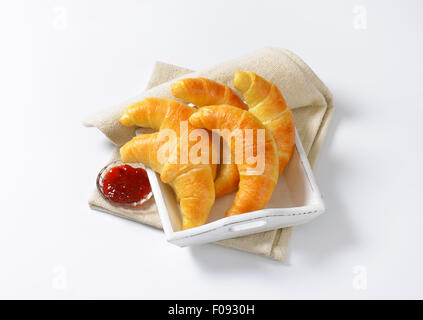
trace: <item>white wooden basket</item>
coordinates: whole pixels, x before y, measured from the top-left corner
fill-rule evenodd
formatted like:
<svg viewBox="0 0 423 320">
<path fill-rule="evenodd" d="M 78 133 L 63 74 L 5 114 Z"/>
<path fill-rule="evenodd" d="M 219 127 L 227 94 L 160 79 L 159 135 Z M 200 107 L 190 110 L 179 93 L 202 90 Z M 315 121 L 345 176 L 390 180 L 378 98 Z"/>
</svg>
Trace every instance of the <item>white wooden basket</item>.
<svg viewBox="0 0 423 320">
<path fill-rule="evenodd" d="M 324 212 L 325 208 L 321 195 L 315 181 L 314 176 L 300 140 L 296 131 L 296 146 L 293 155 L 283 173 L 279 178 L 271 199 L 265 209 L 229 217 L 224 217 L 225 212 L 233 202 L 236 193 L 217 198 L 213 206 L 206 224 L 186 230 L 181 230 L 182 215 L 173 190 L 167 185 L 161 181 L 159 175 L 150 169 L 147 170 L 157 206 L 167 240 L 172 243 L 181 247 L 212 242 L 285 227 L 306 223 L 317 217 Z"/>
</svg>

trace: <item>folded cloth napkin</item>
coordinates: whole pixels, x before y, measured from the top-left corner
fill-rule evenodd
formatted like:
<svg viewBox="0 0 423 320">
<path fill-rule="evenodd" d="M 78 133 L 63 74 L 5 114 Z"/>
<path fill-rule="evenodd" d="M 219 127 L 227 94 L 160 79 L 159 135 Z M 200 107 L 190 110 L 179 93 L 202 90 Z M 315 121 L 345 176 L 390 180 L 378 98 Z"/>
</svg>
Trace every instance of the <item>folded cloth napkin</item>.
<svg viewBox="0 0 423 320">
<path fill-rule="evenodd" d="M 119 159 L 119 147 L 134 136 L 136 128 L 128 128 L 119 124 L 118 118 L 130 104 L 148 97 L 173 98 L 170 89 L 170 84 L 179 78 L 188 77 L 204 77 L 216 80 L 232 87 L 234 73 L 239 70 L 252 71 L 275 83 L 283 94 L 289 106 L 293 111 L 296 127 L 312 167 L 318 155 L 328 128 L 333 109 L 331 93 L 309 67 L 298 57 L 286 49 L 264 48 L 243 57 L 225 62 L 207 70 L 196 72 L 180 67 L 160 62 L 156 63 L 146 91 L 133 98 L 105 111 L 91 117 L 85 121 L 84 125 L 97 127 L 117 146 L 110 161 Z M 219 241 L 216 244 L 237 249 L 283 261 L 285 257 L 291 234 L 293 228 L 284 228 L 251 235 Z M 96 188 L 88 202 L 91 208 L 109 213 L 158 228 L 162 228 L 161 223 L 154 200 L 146 203 L 142 209 L 135 210 L 120 208 L 113 206 L 103 198 Z"/>
</svg>

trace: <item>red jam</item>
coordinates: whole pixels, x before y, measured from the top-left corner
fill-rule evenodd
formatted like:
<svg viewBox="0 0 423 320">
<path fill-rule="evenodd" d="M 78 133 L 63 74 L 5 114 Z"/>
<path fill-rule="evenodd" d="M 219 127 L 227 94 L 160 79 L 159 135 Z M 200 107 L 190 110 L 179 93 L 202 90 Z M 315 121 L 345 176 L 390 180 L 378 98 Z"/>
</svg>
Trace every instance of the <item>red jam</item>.
<svg viewBox="0 0 423 320">
<path fill-rule="evenodd" d="M 103 181 L 103 192 L 110 200 L 119 203 L 132 203 L 140 201 L 148 195 L 151 191 L 151 187 L 145 170 L 141 168 L 134 168 L 128 165 L 121 165 L 111 168 L 105 175 Z"/>
</svg>

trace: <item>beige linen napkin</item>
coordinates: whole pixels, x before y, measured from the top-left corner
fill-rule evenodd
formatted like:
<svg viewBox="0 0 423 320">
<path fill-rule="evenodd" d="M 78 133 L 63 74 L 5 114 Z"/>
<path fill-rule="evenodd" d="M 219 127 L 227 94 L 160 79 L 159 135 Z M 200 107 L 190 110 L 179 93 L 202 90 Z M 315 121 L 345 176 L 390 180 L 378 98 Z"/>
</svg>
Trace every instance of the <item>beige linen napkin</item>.
<svg viewBox="0 0 423 320">
<path fill-rule="evenodd" d="M 275 83 L 282 92 L 288 104 L 293 110 L 296 127 L 312 167 L 321 148 L 328 127 L 333 110 L 332 97 L 328 89 L 306 64 L 298 57 L 288 50 L 272 48 L 264 48 L 243 57 L 225 62 L 207 70 L 196 72 L 176 66 L 160 62 L 156 63 L 146 91 L 133 98 L 105 111 L 93 116 L 83 123 L 87 126 L 94 126 L 99 129 L 117 146 L 110 160 L 119 159 L 118 149 L 121 145 L 133 137 L 135 133 L 135 128 L 128 128 L 121 126 L 117 119 L 127 106 L 146 97 L 156 97 L 171 98 L 170 84 L 180 77 L 207 77 L 226 84 L 232 87 L 234 73 L 239 70 L 250 70 Z M 284 259 L 291 234 L 293 228 L 285 228 L 216 242 L 217 244 L 269 257 L 280 261 Z M 91 208 L 109 213 L 158 228 L 162 228 L 161 223 L 154 200 L 150 200 L 141 210 L 133 210 L 120 208 L 113 206 L 102 197 L 98 191 L 94 190 L 89 202 Z"/>
</svg>

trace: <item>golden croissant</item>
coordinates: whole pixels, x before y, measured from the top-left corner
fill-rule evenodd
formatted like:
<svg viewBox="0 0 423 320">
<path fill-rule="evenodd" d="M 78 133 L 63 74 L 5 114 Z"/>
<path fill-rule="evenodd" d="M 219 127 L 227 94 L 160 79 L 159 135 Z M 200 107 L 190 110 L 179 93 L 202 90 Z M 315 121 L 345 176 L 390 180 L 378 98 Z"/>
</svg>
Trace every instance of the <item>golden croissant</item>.
<svg viewBox="0 0 423 320">
<path fill-rule="evenodd" d="M 279 158 L 279 174 L 281 174 L 292 155 L 295 143 L 295 129 L 293 116 L 291 111 L 288 107 L 281 93 L 275 85 L 252 72 L 237 71 L 234 76 L 234 87 L 242 92 L 245 100 L 249 108 L 249 112 L 256 116 L 271 132 L 275 140 L 277 146 Z"/>
<path fill-rule="evenodd" d="M 189 122 L 196 127 L 210 129 L 226 129 L 235 135 L 235 140 L 239 139 L 242 143 L 242 148 L 236 148 L 236 144 L 231 144 L 231 151 L 235 159 L 242 159 L 247 158 L 247 151 L 263 158 L 264 166 L 260 172 L 257 172 L 255 166 L 249 163 L 248 159 L 237 164 L 240 177 L 239 187 L 233 204 L 226 213 L 226 216 L 234 215 L 259 210 L 265 207 L 271 197 L 278 178 L 279 168 L 279 164 L 276 145 L 272 135 L 256 117 L 247 111 L 228 105 L 202 107 L 189 118 Z M 253 139 L 247 140 L 246 136 L 248 128 L 253 134 Z M 260 142 L 263 148 L 261 154 L 259 147 Z M 261 132 L 263 141 L 258 141 Z"/>
<path fill-rule="evenodd" d="M 142 127 L 149 127 L 160 131 L 150 134 L 138 135 L 121 147 L 120 152 L 122 162 L 141 162 L 160 174 L 161 180 L 171 186 L 175 193 L 182 212 L 182 230 L 202 225 L 206 222 L 210 210 L 215 200 L 214 179 L 214 170 L 209 161 L 205 164 L 194 164 L 188 158 L 186 162 L 179 161 L 182 147 L 180 129 L 184 120 L 188 130 L 185 134 L 189 134 L 194 128 L 187 122 L 190 116 L 195 113 L 195 109 L 171 99 L 147 98 L 128 107 L 119 120 L 122 125 L 129 126 L 136 125 Z M 176 136 L 170 136 L 166 139 L 160 136 L 167 129 L 171 129 Z M 188 153 L 193 145 L 188 138 Z M 167 152 L 162 152 L 162 148 L 167 142 Z"/>
<path fill-rule="evenodd" d="M 228 104 L 242 109 L 247 110 L 247 107 L 237 94 L 235 94 L 231 88 L 227 86 L 207 78 L 183 78 L 172 84 L 171 89 L 173 96 L 199 107 L 214 105 Z M 237 188 L 239 183 L 239 174 L 236 165 L 232 163 L 222 163 L 221 161 L 220 170 L 215 181 L 215 192 L 217 197 L 234 192 Z"/>
<path fill-rule="evenodd" d="M 213 105 L 228 104 L 243 109 L 248 110 L 241 98 L 233 92 L 231 88 L 210 79 L 204 78 L 185 78 L 180 80 L 179 80 L 171 85 L 171 89 L 173 96 L 193 104 L 198 107 Z"/>
</svg>

